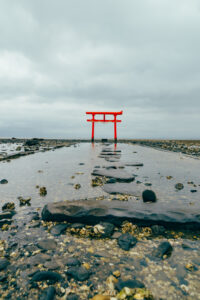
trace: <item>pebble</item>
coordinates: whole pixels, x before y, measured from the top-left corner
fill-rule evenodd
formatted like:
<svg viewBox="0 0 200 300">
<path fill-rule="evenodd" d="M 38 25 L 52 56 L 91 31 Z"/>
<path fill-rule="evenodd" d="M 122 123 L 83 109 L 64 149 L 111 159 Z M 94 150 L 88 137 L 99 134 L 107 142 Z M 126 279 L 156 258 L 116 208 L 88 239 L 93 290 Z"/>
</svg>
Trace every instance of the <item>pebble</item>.
<svg viewBox="0 0 200 300">
<path fill-rule="evenodd" d="M 119 247 L 123 249 L 124 250 L 128 251 L 128 250 L 136 245 L 137 241 L 137 239 L 129 233 L 124 233 L 126 234 L 122 234 L 118 239 L 118 243 Z"/>
<path fill-rule="evenodd" d="M 50 271 L 39 271 L 35 273 L 32 278 L 31 281 L 32 282 L 44 281 L 49 280 L 54 282 L 58 282 L 63 280 L 62 276 L 58 273 Z"/>
<path fill-rule="evenodd" d="M 68 269 L 66 273 L 68 276 L 73 278 L 78 281 L 83 281 L 87 280 L 90 276 L 90 272 L 83 267 L 82 266 L 80 267 L 72 267 Z"/>
<path fill-rule="evenodd" d="M 156 202 L 157 198 L 156 200 L 156 194 L 151 190 L 144 190 L 142 194 L 143 202 Z"/>
<path fill-rule="evenodd" d="M 160 244 L 153 252 L 153 256 L 155 256 L 155 257 L 163 259 L 165 257 L 163 256 L 169 257 L 171 254 L 173 250 L 172 246 L 171 245 L 168 241 L 167 241 L 160 243 Z"/>
</svg>

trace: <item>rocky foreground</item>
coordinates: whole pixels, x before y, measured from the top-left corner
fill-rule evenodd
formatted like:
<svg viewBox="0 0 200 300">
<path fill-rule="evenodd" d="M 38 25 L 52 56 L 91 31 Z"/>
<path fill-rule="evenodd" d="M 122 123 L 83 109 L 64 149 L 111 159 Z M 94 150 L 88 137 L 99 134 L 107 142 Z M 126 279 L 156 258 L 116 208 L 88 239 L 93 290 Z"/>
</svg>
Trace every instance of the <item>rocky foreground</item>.
<svg viewBox="0 0 200 300">
<path fill-rule="evenodd" d="M 102 161 L 102 165 L 95 166 L 91 173 L 90 183 L 93 189 L 101 187 L 107 194 L 103 197 L 95 197 L 91 199 L 81 199 L 77 201 L 60 201 L 43 205 L 42 209 L 31 209 L 31 198 L 24 198 L 18 199 L 23 210 L 17 209 L 15 203 L 11 202 L 4 203 L 0 217 L 0 299 L 91 299 L 95 300 L 146 299 L 199 299 L 200 289 L 199 281 L 200 277 L 200 215 L 199 210 L 195 209 L 195 204 L 186 203 L 181 207 L 166 204 L 153 189 L 150 182 L 144 182 L 143 189 L 136 175 L 126 170 L 126 166 L 121 160 L 121 150 L 113 150 L 111 145 L 103 145 L 99 157 Z M 127 165 L 134 167 L 136 171 L 143 167 L 143 162 L 129 161 Z M 173 186 L 178 196 L 185 187 L 180 181 Z M 41 186 L 39 192 L 41 197 L 46 197 L 48 190 Z M 188 182 L 189 186 L 198 193 L 198 183 Z M 74 188 L 78 192 L 82 187 L 80 183 L 75 183 Z M 2 184 L 9 184 L 4 177 Z M 29 145 L 30 149 L 36 145 Z M 167 177 L 166 181 L 173 180 Z"/>
</svg>

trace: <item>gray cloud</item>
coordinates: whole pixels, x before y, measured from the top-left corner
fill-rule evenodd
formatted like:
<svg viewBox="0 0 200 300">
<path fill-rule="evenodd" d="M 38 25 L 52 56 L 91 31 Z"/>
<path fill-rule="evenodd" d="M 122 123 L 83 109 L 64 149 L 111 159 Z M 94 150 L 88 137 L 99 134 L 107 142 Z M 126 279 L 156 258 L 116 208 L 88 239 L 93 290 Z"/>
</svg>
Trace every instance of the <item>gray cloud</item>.
<svg viewBox="0 0 200 300">
<path fill-rule="evenodd" d="M 90 136 L 90 124 L 86 123 L 85 110 L 124 110 L 123 121 L 119 126 L 119 137 L 142 138 L 199 138 L 200 90 L 199 84 L 200 80 L 200 41 L 199 37 L 200 23 L 200 1 L 174 0 L 175 1 L 139 0 L 104 0 L 100 1 L 94 0 L 55 1 L 51 0 L 24 0 L 18 1 L 0 0 L 0 110 L 1 114 L 0 127 L 0 136 L 36 136 L 76 138 Z M 97 129 L 97 136 L 102 137 L 106 135 L 112 137 L 113 129 L 111 123 L 107 126 L 98 124 Z"/>
</svg>

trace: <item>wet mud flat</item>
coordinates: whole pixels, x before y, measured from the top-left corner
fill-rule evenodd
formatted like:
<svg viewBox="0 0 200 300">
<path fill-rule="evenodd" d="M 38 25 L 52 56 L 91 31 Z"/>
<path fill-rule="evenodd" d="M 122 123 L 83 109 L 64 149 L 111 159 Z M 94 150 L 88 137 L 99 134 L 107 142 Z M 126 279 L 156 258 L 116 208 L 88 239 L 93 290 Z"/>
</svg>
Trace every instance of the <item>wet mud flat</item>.
<svg viewBox="0 0 200 300">
<path fill-rule="evenodd" d="M 136 145 L 119 143 L 115 148 L 113 144 L 97 144 L 84 143 L 64 147 L 55 151 L 40 152 L 15 160 L 0 162 L 1 180 L 6 179 L 0 186 L 0 200 L 2 211 L 0 215 L 0 299 L 134 299 L 199 299 L 200 289 L 200 211 L 199 192 L 200 184 L 199 171 L 200 161 L 179 153 L 165 152 Z"/>
</svg>

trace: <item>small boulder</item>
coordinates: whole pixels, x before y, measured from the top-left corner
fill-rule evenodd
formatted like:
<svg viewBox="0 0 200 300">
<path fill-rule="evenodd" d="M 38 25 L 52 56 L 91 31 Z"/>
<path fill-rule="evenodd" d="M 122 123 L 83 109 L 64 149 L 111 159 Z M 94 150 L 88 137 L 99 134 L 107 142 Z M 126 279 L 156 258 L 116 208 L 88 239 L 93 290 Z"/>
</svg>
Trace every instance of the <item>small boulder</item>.
<svg viewBox="0 0 200 300">
<path fill-rule="evenodd" d="M 6 203 L 2 206 L 2 210 L 4 211 L 15 210 L 15 204 L 12 202 L 8 202 Z"/>
<path fill-rule="evenodd" d="M 51 234 L 55 235 L 56 236 L 60 235 L 66 231 L 66 229 L 70 226 L 67 224 L 58 224 L 54 226 L 53 226 L 51 230 Z"/>
<path fill-rule="evenodd" d="M 166 242 L 163 242 L 154 250 L 152 254 L 156 257 L 162 259 L 166 258 L 170 256 L 173 250 L 172 246 L 171 245 L 168 241 L 164 241 Z"/>
<path fill-rule="evenodd" d="M 8 182 L 8 180 L 6 179 L 2 179 L 1 181 L 0 179 L 0 184 L 7 184 Z"/>
<path fill-rule="evenodd" d="M 47 288 L 43 293 L 39 299 L 40 300 L 51 300 L 55 299 L 55 296 L 56 292 L 55 287 L 51 286 Z"/>
<path fill-rule="evenodd" d="M 182 190 L 184 187 L 185 186 L 181 183 L 177 183 L 176 185 L 175 183 L 175 188 L 178 190 Z"/>
<path fill-rule="evenodd" d="M 119 247 L 123 249 L 124 250 L 128 251 L 128 250 L 136 245 L 137 241 L 137 239 L 129 233 L 124 233 L 126 234 L 122 234 L 118 239 L 118 243 Z"/>
<path fill-rule="evenodd" d="M 1 271 L 7 268 L 8 265 L 10 264 L 8 260 L 4 258 L 0 258 L 0 271 Z"/>
<path fill-rule="evenodd" d="M 46 187 L 40 187 L 39 192 L 40 196 L 46 196 L 47 195 L 47 191 Z"/>
<path fill-rule="evenodd" d="M 119 291 L 121 291 L 124 287 L 131 288 L 143 288 L 146 286 L 143 283 L 135 279 L 125 280 L 119 279 L 115 286 L 115 288 Z"/>
<path fill-rule="evenodd" d="M 156 202 L 157 198 L 156 200 L 156 194 L 151 190 L 144 190 L 142 194 L 143 202 Z"/>
<path fill-rule="evenodd" d="M 57 246 L 57 243 L 52 239 L 43 239 L 45 240 L 40 240 L 37 244 L 37 246 L 43 250 L 47 251 L 48 250 L 55 250 Z"/>
<path fill-rule="evenodd" d="M 59 282 L 63 280 L 62 276 L 58 273 L 50 271 L 39 271 L 35 273 L 32 278 L 31 281 L 32 282 L 44 281 L 49 280 L 53 282 Z"/>
<path fill-rule="evenodd" d="M 81 264 L 81 263 L 77 258 L 73 257 L 69 258 L 68 258 L 65 264 L 68 266 L 72 267 L 73 265 L 73 267 L 76 266 L 80 266 Z"/>
<path fill-rule="evenodd" d="M 68 269 L 66 273 L 68 276 L 73 278 L 78 281 L 83 281 L 87 280 L 90 276 L 91 273 L 83 267 L 82 266 L 80 267 L 72 267 Z"/>
<path fill-rule="evenodd" d="M 93 229 L 95 234 L 100 237 L 103 238 L 111 237 L 114 231 L 114 225 L 112 223 L 104 222 L 100 222 L 99 224 L 95 225 Z"/>
</svg>

